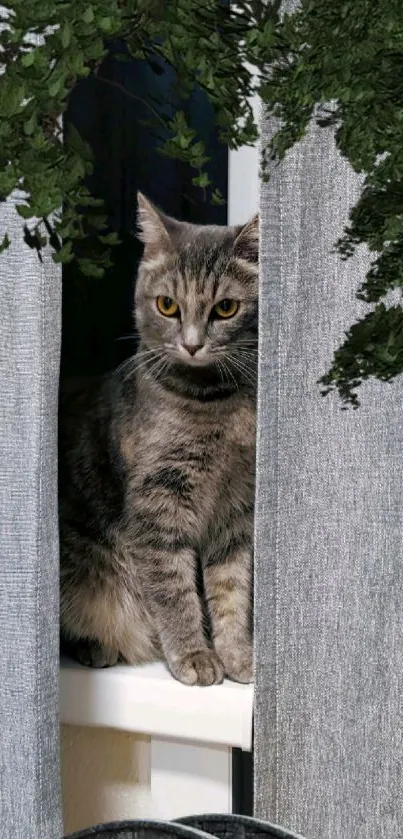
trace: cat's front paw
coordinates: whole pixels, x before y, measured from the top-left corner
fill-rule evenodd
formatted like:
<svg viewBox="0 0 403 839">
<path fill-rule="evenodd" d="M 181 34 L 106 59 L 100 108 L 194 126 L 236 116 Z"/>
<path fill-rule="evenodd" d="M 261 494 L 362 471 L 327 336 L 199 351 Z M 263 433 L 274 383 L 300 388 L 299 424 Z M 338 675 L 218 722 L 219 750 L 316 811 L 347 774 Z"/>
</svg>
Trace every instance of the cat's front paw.
<svg viewBox="0 0 403 839">
<path fill-rule="evenodd" d="M 249 644 L 244 645 L 233 649 L 226 648 L 218 650 L 221 662 L 222 662 L 225 674 L 231 680 L 242 683 L 253 683 L 253 647 Z"/>
<path fill-rule="evenodd" d="M 174 677 L 184 684 L 189 685 L 209 686 L 215 684 L 221 683 L 224 677 L 223 668 L 217 655 L 213 650 L 205 649 L 201 649 L 189 653 L 178 659 L 169 662 L 169 667 Z"/>
<path fill-rule="evenodd" d="M 97 668 L 105 668 L 113 666 L 118 662 L 119 656 L 118 651 L 106 647 L 96 641 L 83 640 L 75 642 L 73 653 L 74 657 L 82 664 L 88 667 Z"/>
</svg>

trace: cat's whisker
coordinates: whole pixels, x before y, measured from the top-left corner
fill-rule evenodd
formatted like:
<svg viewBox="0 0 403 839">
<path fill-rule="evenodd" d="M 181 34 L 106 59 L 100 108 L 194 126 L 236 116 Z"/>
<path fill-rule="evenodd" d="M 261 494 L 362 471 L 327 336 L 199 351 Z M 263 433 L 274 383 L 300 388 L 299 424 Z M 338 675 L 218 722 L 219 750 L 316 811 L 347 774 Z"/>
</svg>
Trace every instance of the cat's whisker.
<svg viewBox="0 0 403 839">
<path fill-rule="evenodd" d="M 231 348 L 230 355 L 235 357 L 242 356 L 248 357 L 255 360 L 258 354 L 255 350 L 248 348 L 242 348 L 234 347 L 236 348 Z"/>
<path fill-rule="evenodd" d="M 248 349 L 239 349 L 237 348 L 233 354 L 251 358 L 253 358 L 257 355 L 257 351 L 252 350 Z"/>
<path fill-rule="evenodd" d="M 236 359 L 244 363 L 250 362 L 251 366 L 256 364 L 256 356 L 251 354 L 250 351 L 235 350 L 235 351 L 229 353 L 228 356 L 233 359 Z"/>
<path fill-rule="evenodd" d="M 241 374 L 243 378 L 243 382 L 252 386 L 255 387 L 256 383 L 256 381 L 253 377 L 248 375 L 245 371 L 239 370 L 238 369 L 238 374 Z"/>
<path fill-rule="evenodd" d="M 121 336 L 115 339 L 118 341 L 134 340 L 138 339 L 138 337 L 136 334 L 131 334 L 127 335 Z"/>
<path fill-rule="evenodd" d="M 225 380 L 229 383 L 230 379 L 235 385 L 238 390 L 238 384 L 232 372 L 229 367 L 226 363 L 226 357 L 224 353 L 222 353 L 223 357 L 219 359 L 217 359 L 215 363 L 219 366 L 219 369 L 224 371 Z"/>
<path fill-rule="evenodd" d="M 169 363 L 166 357 L 165 357 L 160 360 L 160 361 L 158 365 L 156 365 L 156 371 L 155 375 L 159 377 L 160 376 L 165 373 L 166 370 L 168 369 Z"/>
<path fill-rule="evenodd" d="M 145 350 L 140 350 L 132 355 L 126 359 L 117 367 L 116 372 L 121 372 L 125 367 L 135 363 L 139 359 L 148 354 L 155 352 L 155 348 Z"/>
<path fill-rule="evenodd" d="M 230 377 L 232 381 L 235 385 L 238 390 L 238 384 L 233 374 L 226 364 L 224 358 L 218 358 L 214 361 L 219 370 L 222 382 L 229 384 L 229 380 L 228 377 Z"/>
<path fill-rule="evenodd" d="M 229 355 L 229 360 L 240 368 L 241 368 L 250 373 L 253 373 L 254 369 L 254 365 L 250 364 L 247 363 L 245 359 L 240 359 L 239 357 L 231 355 L 230 357 Z"/>
<path fill-rule="evenodd" d="M 159 374 L 161 376 L 165 376 L 166 373 L 170 366 L 170 362 L 167 360 L 165 360 L 165 364 Z"/>
<path fill-rule="evenodd" d="M 133 375 L 138 372 L 142 370 L 155 359 L 160 358 L 162 352 L 160 348 L 152 348 L 152 349 L 141 351 L 130 359 L 129 360 L 131 363 L 130 369 L 124 377 L 124 381 L 126 381 Z"/>
<path fill-rule="evenodd" d="M 119 369 L 118 367 L 118 372 L 120 373 L 124 372 L 125 374 L 122 381 L 127 381 L 134 373 L 137 367 L 137 365 L 135 357 L 132 357 L 125 362 Z"/>
<path fill-rule="evenodd" d="M 159 378 L 168 366 L 168 361 L 165 356 L 160 355 L 151 365 L 146 371 L 150 377 L 155 378 Z"/>
<path fill-rule="evenodd" d="M 152 354 L 157 352 L 161 352 L 161 347 L 157 346 L 153 347 L 139 350 L 133 357 L 134 358 L 141 358 Z"/>
<path fill-rule="evenodd" d="M 137 370 L 142 369 L 150 363 L 162 357 L 162 350 L 157 350 L 148 355 L 139 359 L 137 364 L 135 366 Z"/>
<path fill-rule="evenodd" d="M 257 365 L 257 357 L 255 356 L 250 357 L 250 354 L 241 354 L 238 352 L 233 354 L 233 356 L 241 362 L 248 365 L 252 369 L 256 369 Z"/>
<path fill-rule="evenodd" d="M 248 348 L 240 348 L 236 347 L 232 350 L 231 354 L 240 355 L 247 355 L 251 357 L 255 357 L 258 353 L 258 349 Z"/>
<path fill-rule="evenodd" d="M 216 365 L 217 363 L 218 371 L 219 371 L 222 383 L 224 384 L 224 380 L 223 375 L 222 368 L 219 360 L 217 360 Z"/>
<path fill-rule="evenodd" d="M 257 349 L 257 343 L 258 343 L 256 338 L 252 338 L 254 339 L 238 339 L 232 343 L 232 346 L 235 347 L 247 346 L 254 347 Z"/>
<path fill-rule="evenodd" d="M 246 375 L 244 371 L 239 371 L 238 369 L 238 377 L 241 373 L 243 380 L 243 386 L 248 385 L 254 388 L 255 388 L 256 384 L 256 382 L 253 378 Z"/>
<path fill-rule="evenodd" d="M 142 371 L 146 372 L 151 373 L 155 366 L 156 366 L 161 362 L 162 358 L 161 353 L 147 359 L 137 368 L 136 372 Z"/>
<path fill-rule="evenodd" d="M 237 358 L 231 356 L 228 358 L 228 362 L 233 365 L 234 368 L 238 370 L 249 384 L 255 385 L 256 381 L 256 376 L 253 376 L 253 370 L 249 366 L 245 364 Z"/>
<path fill-rule="evenodd" d="M 229 366 L 223 361 L 224 370 L 226 371 L 231 378 L 237 390 L 239 389 L 239 385 L 236 379 Z"/>
<path fill-rule="evenodd" d="M 126 381 L 133 375 L 135 367 L 134 358 L 133 356 L 124 361 L 117 369 L 115 373 L 120 374 L 124 373 L 123 381 Z"/>
</svg>

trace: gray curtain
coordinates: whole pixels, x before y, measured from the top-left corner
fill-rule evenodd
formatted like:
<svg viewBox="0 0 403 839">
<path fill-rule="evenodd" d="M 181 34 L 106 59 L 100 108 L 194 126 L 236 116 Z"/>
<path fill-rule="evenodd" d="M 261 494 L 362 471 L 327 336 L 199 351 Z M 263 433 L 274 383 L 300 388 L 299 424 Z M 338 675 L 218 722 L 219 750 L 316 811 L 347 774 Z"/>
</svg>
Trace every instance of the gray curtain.
<svg viewBox="0 0 403 839">
<path fill-rule="evenodd" d="M 57 399 L 60 343 L 61 278 L 59 270 L 48 256 L 40 263 L 36 254 L 23 244 L 21 225 L 11 201 L 0 205 L 0 240 L 7 229 L 14 245 L 0 256 L 0 827 L 1 839 L 56 839 L 62 834 L 59 803 L 58 706 L 58 549 L 57 516 Z"/>
<path fill-rule="evenodd" d="M 341 412 L 338 397 L 321 397 L 316 381 L 327 369 L 346 328 L 366 309 L 354 296 L 368 265 L 368 256 L 362 252 L 344 265 L 332 251 L 357 195 L 358 179 L 336 152 L 332 132 L 314 127 L 309 136 L 274 173 L 270 183 L 261 187 L 261 258 L 260 373 L 256 531 L 256 628 L 255 815 L 284 825 L 312 839 L 388 839 L 403 833 L 403 467 L 403 378 L 391 385 L 372 383 L 361 388 L 362 406 L 358 411 Z M 263 123 L 263 142 L 269 138 L 274 126 Z"/>
</svg>

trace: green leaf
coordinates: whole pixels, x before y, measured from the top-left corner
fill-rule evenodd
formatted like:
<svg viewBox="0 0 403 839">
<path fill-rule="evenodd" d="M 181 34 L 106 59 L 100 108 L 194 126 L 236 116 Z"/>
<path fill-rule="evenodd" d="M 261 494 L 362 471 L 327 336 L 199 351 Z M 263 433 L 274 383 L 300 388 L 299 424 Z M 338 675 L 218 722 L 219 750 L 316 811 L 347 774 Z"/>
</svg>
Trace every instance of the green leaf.
<svg viewBox="0 0 403 839">
<path fill-rule="evenodd" d="M 109 34 L 115 31 L 117 22 L 111 17 L 105 17 L 100 18 L 97 22 L 100 29 L 105 33 Z"/>
<path fill-rule="evenodd" d="M 114 232 L 111 232 L 111 233 L 104 235 L 99 234 L 98 237 L 99 241 L 104 244 L 109 245 L 116 245 L 121 243 L 121 239 L 119 237 L 118 233 Z"/>
<path fill-rule="evenodd" d="M 81 51 L 77 50 L 76 52 L 69 56 L 69 63 L 72 69 L 78 76 L 82 76 L 84 72 L 84 55 Z"/>
<path fill-rule="evenodd" d="M 62 264 L 67 264 L 73 261 L 74 257 L 74 253 L 72 249 L 72 241 L 70 240 L 63 244 L 61 248 L 57 252 L 53 254 L 53 258 L 54 262 Z"/>
<path fill-rule="evenodd" d="M 91 260 L 87 258 L 79 258 L 78 263 L 79 267 L 83 275 L 90 277 L 98 278 L 102 278 L 104 275 L 104 268 L 96 264 Z"/>
<path fill-rule="evenodd" d="M 77 129 L 72 122 L 67 122 L 65 126 L 65 142 L 76 154 L 86 161 L 93 163 L 94 161 L 94 155 L 90 146 L 81 136 Z"/>
<path fill-rule="evenodd" d="M 108 220 L 108 216 L 103 212 L 96 215 L 95 213 L 91 212 L 86 215 L 86 217 L 90 226 L 97 230 L 105 229 L 107 225 Z M 102 202 L 102 206 L 104 210 L 104 205 Z"/>
<path fill-rule="evenodd" d="M 85 10 L 82 16 L 82 20 L 86 23 L 92 23 L 94 19 L 94 12 L 92 6 L 88 6 Z"/>
<path fill-rule="evenodd" d="M 199 187 L 204 188 L 208 187 L 209 186 L 211 182 L 209 177 L 207 173 L 203 172 L 198 176 L 193 178 L 192 180 L 192 184 Z"/>
<path fill-rule="evenodd" d="M 61 41 L 63 48 L 67 49 L 71 42 L 73 31 L 71 23 L 68 21 L 66 21 L 63 26 L 60 33 Z"/>
<path fill-rule="evenodd" d="M 25 134 L 29 136 L 33 134 L 34 131 L 37 124 L 37 116 L 35 112 L 34 112 L 29 119 L 24 122 L 23 125 Z"/>
<path fill-rule="evenodd" d="M 6 169 L 2 171 L 0 169 L 0 198 L 3 199 L 9 196 L 16 187 L 18 183 L 18 178 L 15 171 L 14 167 L 8 165 Z"/>
<path fill-rule="evenodd" d="M 4 86 L 4 78 L 0 77 L 1 81 L 0 90 L 0 115 L 7 117 L 12 117 L 20 113 L 22 104 L 25 96 L 25 85 L 13 80 L 11 84 Z"/>
<path fill-rule="evenodd" d="M 49 93 L 52 98 L 58 96 L 65 84 L 65 79 L 64 75 L 60 74 L 52 79 L 48 85 L 48 89 Z"/>
<path fill-rule="evenodd" d="M 35 212 L 32 210 L 31 206 L 24 204 L 19 204 L 21 205 L 16 205 L 16 210 L 17 212 L 22 218 L 27 219 L 33 218 L 35 216 Z"/>
<path fill-rule="evenodd" d="M 27 68 L 31 67 L 34 63 L 35 59 L 35 50 L 33 49 L 24 54 L 21 58 L 21 63 L 23 67 Z"/>
<path fill-rule="evenodd" d="M 214 189 L 212 193 L 212 204 L 215 205 L 224 205 L 226 202 L 224 198 L 219 189 Z"/>
</svg>

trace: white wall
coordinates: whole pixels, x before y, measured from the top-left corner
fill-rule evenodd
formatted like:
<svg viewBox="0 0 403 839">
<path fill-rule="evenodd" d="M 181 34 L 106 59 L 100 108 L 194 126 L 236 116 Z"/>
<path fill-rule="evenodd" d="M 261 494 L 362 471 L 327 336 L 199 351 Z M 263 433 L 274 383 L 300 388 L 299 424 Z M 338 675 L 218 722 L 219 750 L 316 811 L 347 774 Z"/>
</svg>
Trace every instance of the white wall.
<svg viewBox="0 0 403 839">
<path fill-rule="evenodd" d="M 243 147 L 236 151 L 229 151 L 228 224 L 243 224 L 258 211 L 259 199 L 259 179 L 258 174 L 259 170 L 258 147 Z M 259 114 L 259 100 L 256 96 L 252 102 L 256 120 Z"/>
<path fill-rule="evenodd" d="M 64 830 L 66 834 L 100 823 L 141 818 L 172 819 L 202 812 L 230 813 L 232 800 L 231 750 L 226 747 L 189 744 L 149 738 L 131 733 L 108 729 L 63 725 L 61 735 L 61 753 Z"/>
</svg>

